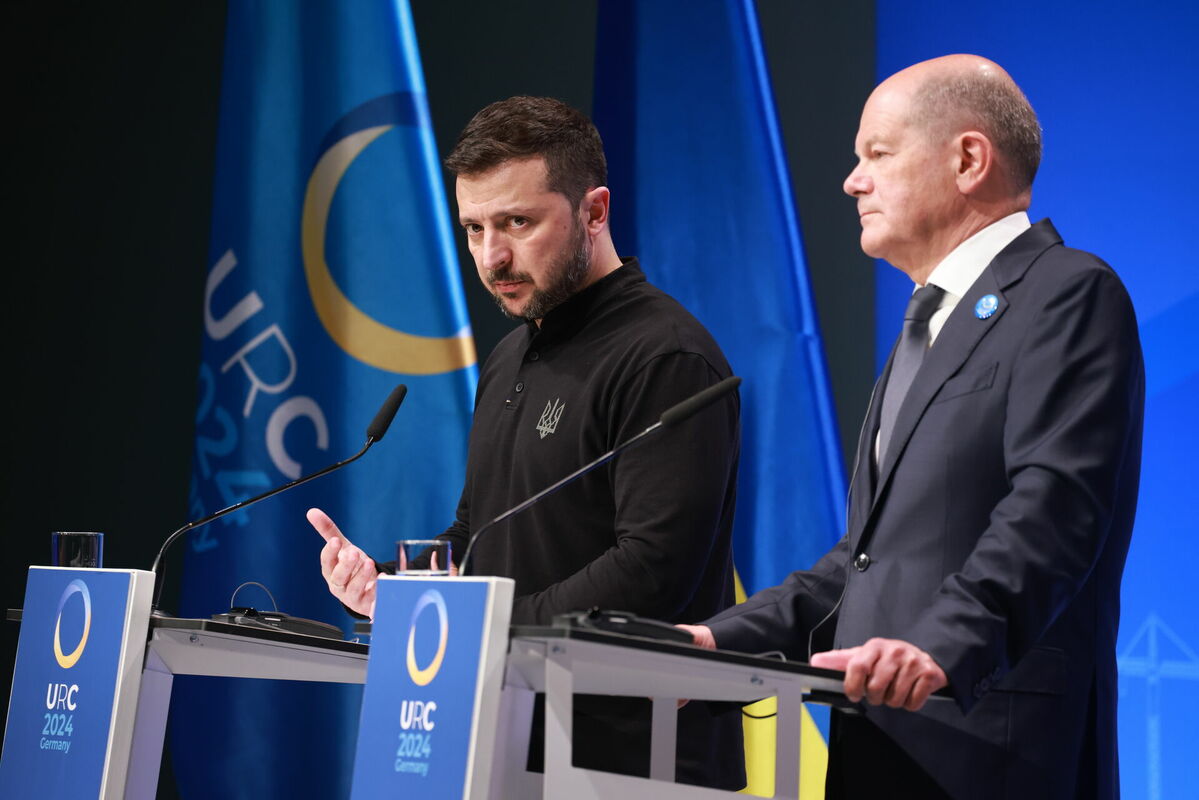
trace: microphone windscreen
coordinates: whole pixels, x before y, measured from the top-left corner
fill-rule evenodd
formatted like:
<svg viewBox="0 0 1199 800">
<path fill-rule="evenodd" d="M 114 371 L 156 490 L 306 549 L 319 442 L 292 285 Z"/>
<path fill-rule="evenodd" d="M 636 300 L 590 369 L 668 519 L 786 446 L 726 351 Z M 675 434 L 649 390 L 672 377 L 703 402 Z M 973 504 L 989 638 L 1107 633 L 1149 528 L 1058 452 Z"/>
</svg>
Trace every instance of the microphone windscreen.
<svg viewBox="0 0 1199 800">
<path fill-rule="evenodd" d="M 715 402 L 737 388 L 741 382 L 741 377 L 731 376 L 701 391 L 661 413 L 660 422 L 666 427 L 682 421 Z"/>
<path fill-rule="evenodd" d="M 367 430 L 367 437 L 376 442 L 383 438 L 406 395 L 407 389 L 406 385 L 400 383 L 392 391 L 383 405 L 374 417 Z"/>
</svg>

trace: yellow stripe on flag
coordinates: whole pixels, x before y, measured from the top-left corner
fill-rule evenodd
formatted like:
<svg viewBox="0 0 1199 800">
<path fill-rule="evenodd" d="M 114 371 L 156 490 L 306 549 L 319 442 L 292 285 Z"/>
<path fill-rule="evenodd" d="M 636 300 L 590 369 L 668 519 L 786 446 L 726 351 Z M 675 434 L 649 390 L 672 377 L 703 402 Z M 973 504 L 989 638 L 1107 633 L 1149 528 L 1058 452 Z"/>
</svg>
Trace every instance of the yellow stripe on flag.
<svg viewBox="0 0 1199 800">
<path fill-rule="evenodd" d="M 744 707 L 743 724 L 747 786 L 742 793 L 762 797 L 773 797 L 775 784 L 776 718 L 777 702 L 775 698 L 768 698 Z M 800 749 L 797 766 L 800 778 L 800 800 L 819 800 L 823 798 L 828 755 L 826 741 L 806 708 L 802 709 Z M 747 596 L 739 575 L 734 571 L 736 603 L 744 602 Z M 748 715 L 767 718 L 755 719 Z"/>
</svg>

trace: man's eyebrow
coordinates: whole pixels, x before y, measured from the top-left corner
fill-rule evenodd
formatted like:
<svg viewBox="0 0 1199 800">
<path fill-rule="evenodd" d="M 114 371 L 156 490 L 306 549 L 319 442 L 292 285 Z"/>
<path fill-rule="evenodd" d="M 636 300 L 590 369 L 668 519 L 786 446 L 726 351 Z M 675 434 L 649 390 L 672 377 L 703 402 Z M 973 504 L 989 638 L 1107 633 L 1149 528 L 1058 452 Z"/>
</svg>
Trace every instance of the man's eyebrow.
<svg viewBox="0 0 1199 800">
<path fill-rule="evenodd" d="M 492 213 L 483 215 L 485 219 L 501 219 L 513 217 L 528 217 L 533 216 L 536 212 L 536 208 L 532 206 L 512 206 L 499 209 Z M 479 222 L 475 217 L 460 214 L 458 219 L 460 225 Z"/>
</svg>

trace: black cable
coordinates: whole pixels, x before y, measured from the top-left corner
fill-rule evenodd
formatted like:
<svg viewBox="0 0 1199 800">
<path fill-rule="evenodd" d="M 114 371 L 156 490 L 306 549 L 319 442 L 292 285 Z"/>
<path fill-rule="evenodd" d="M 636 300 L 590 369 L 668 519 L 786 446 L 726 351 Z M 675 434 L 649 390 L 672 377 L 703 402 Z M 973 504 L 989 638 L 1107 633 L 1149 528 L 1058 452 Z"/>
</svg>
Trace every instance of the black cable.
<svg viewBox="0 0 1199 800">
<path fill-rule="evenodd" d="M 769 719 L 777 716 L 777 711 L 769 714 L 763 715 L 755 715 L 748 712 L 743 709 L 742 710 L 742 715 L 750 719 L 760 720 Z"/>
</svg>

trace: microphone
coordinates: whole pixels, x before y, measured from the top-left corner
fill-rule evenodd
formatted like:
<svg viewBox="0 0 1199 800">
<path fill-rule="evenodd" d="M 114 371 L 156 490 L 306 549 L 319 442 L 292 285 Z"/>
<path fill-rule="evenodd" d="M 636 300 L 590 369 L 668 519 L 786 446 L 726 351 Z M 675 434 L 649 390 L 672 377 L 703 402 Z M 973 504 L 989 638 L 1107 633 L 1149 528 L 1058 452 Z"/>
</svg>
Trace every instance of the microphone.
<svg viewBox="0 0 1199 800">
<path fill-rule="evenodd" d="M 380 441 L 386 433 L 407 393 L 407 386 L 399 383 L 392 391 L 367 428 L 368 443 Z"/>
<path fill-rule="evenodd" d="M 466 575 L 469 559 L 474 546 L 484 533 L 499 523 L 524 510 L 581 477 L 595 468 L 606 463 L 619 454 L 661 428 L 675 425 L 714 403 L 737 388 L 743 380 L 739 377 L 731 376 L 678 403 L 661 414 L 658 421 L 577 470 L 502 513 L 478 529 L 470 538 L 463 558 L 459 565 L 459 575 Z"/>
<path fill-rule="evenodd" d="M 697 393 L 673 406 L 662 413 L 658 423 L 648 429 L 643 434 L 655 429 L 659 425 L 668 427 L 677 424 L 714 403 L 740 385 L 741 377 L 731 376 Z"/>
<path fill-rule="evenodd" d="M 373 444 L 383 438 L 407 393 L 407 385 L 399 384 L 392 391 L 367 428 L 367 438 L 363 446 L 355 455 L 266 492 L 222 509 L 201 519 L 189 522 L 172 533 L 165 541 L 158 552 L 151 569 L 154 574 L 157 587 L 153 607 L 157 614 L 164 581 L 160 568 L 164 554 L 171 544 L 187 532 L 290 489 L 342 468 L 362 457 Z"/>
</svg>

